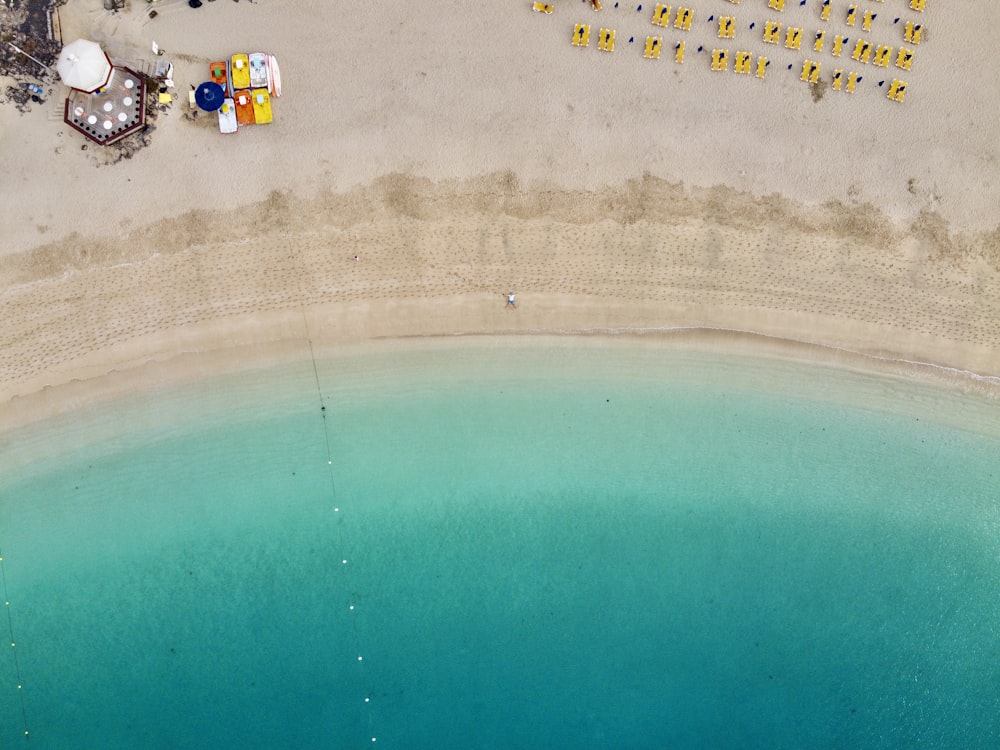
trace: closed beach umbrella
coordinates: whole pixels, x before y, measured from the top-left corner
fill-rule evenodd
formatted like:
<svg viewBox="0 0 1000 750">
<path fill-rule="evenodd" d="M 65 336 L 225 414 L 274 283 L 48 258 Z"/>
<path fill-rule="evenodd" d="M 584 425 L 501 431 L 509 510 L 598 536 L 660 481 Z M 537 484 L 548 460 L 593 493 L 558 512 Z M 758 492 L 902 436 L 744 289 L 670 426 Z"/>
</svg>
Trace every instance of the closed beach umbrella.
<svg viewBox="0 0 1000 750">
<path fill-rule="evenodd" d="M 212 112 L 218 110 L 222 105 L 225 98 L 225 94 L 223 88 L 218 84 L 210 81 L 201 83 L 197 88 L 195 92 L 195 100 L 198 107 L 206 111 Z"/>
<path fill-rule="evenodd" d="M 85 92 L 93 92 L 106 86 L 112 74 L 112 65 L 110 60 L 98 44 L 88 40 L 78 39 L 62 49 L 56 65 L 56 69 L 64 83 L 72 88 Z"/>
</svg>

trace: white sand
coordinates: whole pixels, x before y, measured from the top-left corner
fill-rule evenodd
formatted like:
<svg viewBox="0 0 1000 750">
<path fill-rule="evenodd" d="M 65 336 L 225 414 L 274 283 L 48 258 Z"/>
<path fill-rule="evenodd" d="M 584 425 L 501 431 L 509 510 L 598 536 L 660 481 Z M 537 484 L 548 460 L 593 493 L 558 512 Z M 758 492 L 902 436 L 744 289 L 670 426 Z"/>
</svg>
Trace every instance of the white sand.
<svg viewBox="0 0 1000 750">
<path fill-rule="evenodd" d="M 898 359 L 932 362 L 988 375 L 1000 375 L 1000 145 L 995 135 L 1000 83 L 984 63 L 1000 14 L 1000 5 L 972 0 L 929 0 L 926 14 L 912 13 L 903 0 L 859 4 L 879 11 L 870 39 L 899 47 L 904 19 L 923 22 L 926 35 L 909 74 L 830 56 L 832 35 L 862 36 L 844 25 L 842 8 L 827 25 L 820 21 L 818 0 L 773 14 L 762 0 L 695 0 L 692 32 L 651 26 L 652 3 L 589 11 L 589 3 L 557 1 L 554 15 L 533 14 L 527 1 L 476 4 L 439 0 L 415 10 L 390 2 L 344 4 L 315 0 L 212 1 L 193 11 L 181 0 L 160 0 L 156 20 L 135 0 L 129 13 L 108 14 L 95 3 L 73 0 L 62 12 L 64 38 L 93 37 L 120 61 L 147 59 L 153 39 L 168 53 L 181 95 L 206 77 L 208 63 L 238 51 L 268 51 L 281 59 L 285 95 L 274 102 L 275 122 L 223 138 L 206 117 L 187 121 L 185 100 L 159 118 L 151 146 L 113 166 L 62 122 L 59 97 L 25 115 L 0 106 L 0 171 L 4 176 L 0 270 L 0 404 L 81 378 L 97 383 L 105 373 L 173 359 L 178 353 L 272 346 L 302 338 L 304 316 L 316 340 L 328 343 L 405 335 L 705 326 L 743 330 Z M 708 50 L 715 46 L 767 55 L 774 61 L 765 79 L 709 71 Z M 821 61 L 825 81 L 834 66 L 865 73 L 855 95 L 826 89 L 819 98 L 797 77 L 805 58 Z M 806 30 L 802 52 L 763 44 L 761 28 L 771 17 Z M 875 82 L 899 74 L 909 85 L 905 103 L 890 102 Z M 659 61 L 642 60 L 642 43 L 648 33 L 662 33 L 668 48 Z M 738 36 L 722 44 L 709 13 L 736 15 Z M 616 28 L 618 48 L 610 55 L 596 49 L 600 26 Z M 570 46 L 573 24 L 592 23 L 591 48 Z M 811 52 L 812 33 L 827 28 L 827 50 Z M 683 37 L 688 61 L 677 66 L 669 48 Z M 520 294 L 517 313 L 502 309 L 506 290 Z"/>
</svg>

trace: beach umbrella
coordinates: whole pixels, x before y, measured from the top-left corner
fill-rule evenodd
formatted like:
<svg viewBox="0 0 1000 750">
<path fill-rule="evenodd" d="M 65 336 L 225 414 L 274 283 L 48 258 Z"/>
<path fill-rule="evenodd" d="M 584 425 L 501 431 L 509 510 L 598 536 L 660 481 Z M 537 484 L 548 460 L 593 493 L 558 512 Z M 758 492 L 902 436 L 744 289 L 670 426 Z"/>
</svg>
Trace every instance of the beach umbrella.
<svg viewBox="0 0 1000 750">
<path fill-rule="evenodd" d="M 66 85 L 84 92 L 93 92 L 107 85 L 112 73 L 112 65 L 110 59 L 97 43 L 87 40 L 79 39 L 62 48 L 55 68 Z"/>
<path fill-rule="evenodd" d="M 219 109 L 223 104 L 225 97 L 225 92 L 219 84 L 209 81 L 200 84 L 195 91 L 195 99 L 197 106 L 203 110 L 211 112 Z"/>
</svg>

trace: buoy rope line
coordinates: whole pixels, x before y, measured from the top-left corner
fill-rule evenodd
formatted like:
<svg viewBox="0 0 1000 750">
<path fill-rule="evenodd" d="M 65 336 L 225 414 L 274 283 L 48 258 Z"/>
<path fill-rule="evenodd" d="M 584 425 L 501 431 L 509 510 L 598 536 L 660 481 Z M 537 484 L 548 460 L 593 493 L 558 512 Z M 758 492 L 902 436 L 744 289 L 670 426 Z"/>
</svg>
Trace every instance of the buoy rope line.
<svg viewBox="0 0 1000 750">
<path fill-rule="evenodd" d="M 24 731 L 25 743 L 30 744 L 27 715 L 18 656 L 16 648 L 16 640 L 14 636 L 13 618 L 11 613 L 3 554 L 0 549 L 0 579 L 2 579 L 3 593 L 8 625 L 9 639 L 15 669 L 16 685 L 19 697 Z"/>
<path fill-rule="evenodd" d="M 303 308 L 303 321 L 320 407 L 326 450 L 327 464 L 333 513 L 338 517 L 336 523 L 338 544 L 343 572 L 349 597 L 353 599 L 354 592 L 343 528 L 342 510 L 338 503 L 330 439 L 329 421 L 327 417 L 325 401 L 320 381 L 316 359 L 305 313 Z M 362 697 L 366 710 L 370 740 L 373 744 L 377 741 L 375 713 L 372 703 L 372 692 L 370 677 L 363 661 L 360 632 L 358 628 L 355 604 L 349 600 L 348 607 L 358 667 L 365 693 Z"/>
</svg>

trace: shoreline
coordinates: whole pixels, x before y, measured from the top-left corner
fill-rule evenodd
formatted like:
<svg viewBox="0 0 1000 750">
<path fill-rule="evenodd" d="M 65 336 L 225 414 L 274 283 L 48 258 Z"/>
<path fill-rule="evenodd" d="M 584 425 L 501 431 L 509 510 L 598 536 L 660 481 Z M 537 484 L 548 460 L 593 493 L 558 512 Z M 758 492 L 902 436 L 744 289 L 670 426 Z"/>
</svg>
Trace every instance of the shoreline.
<svg viewBox="0 0 1000 750">
<path fill-rule="evenodd" d="M 68 379 L 10 399 L 0 407 L 0 435 L 123 398 L 151 396 L 162 390 L 188 386 L 220 377 L 239 376 L 253 371 L 310 362 L 364 357 L 372 353 L 459 346 L 460 339 L 475 342 L 472 346 L 546 347 L 571 346 L 613 349 L 645 349 L 760 360 L 811 368 L 818 374 L 831 370 L 846 374 L 877 377 L 885 382 L 936 389 L 943 395 L 976 398 L 990 404 L 1000 403 L 1000 378 L 929 362 L 921 362 L 746 331 L 719 328 L 687 326 L 641 330 L 615 329 L 500 331 L 401 334 L 346 341 L 318 340 L 303 336 L 234 346 L 180 349 L 119 368 Z"/>
<path fill-rule="evenodd" d="M 289 410 L 310 411 L 319 403 L 363 405 L 471 383 L 493 383 L 516 388 L 523 371 L 526 385 L 541 375 L 571 386 L 576 382 L 626 382 L 672 384 L 732 394 L 751 393 L 806 405 L 811 404 L 873 413 L 905 425 L 929 422 L 948 429 L 992 439 L 1000 438 L 1000 383 L 978 381 L 954 372 L 747 333 L 688 329 L 650 334 L 470 334 L 375 338 L 344 345 L 300 339 L 183 354 L 47 389 L 11 401 L 0 413 L 0 469 L 32 472 L 49 461 L 90 446 L 115 450 L 190 429 L 212 429 L 244 419 L 283 415 Z"/>
</svg>

